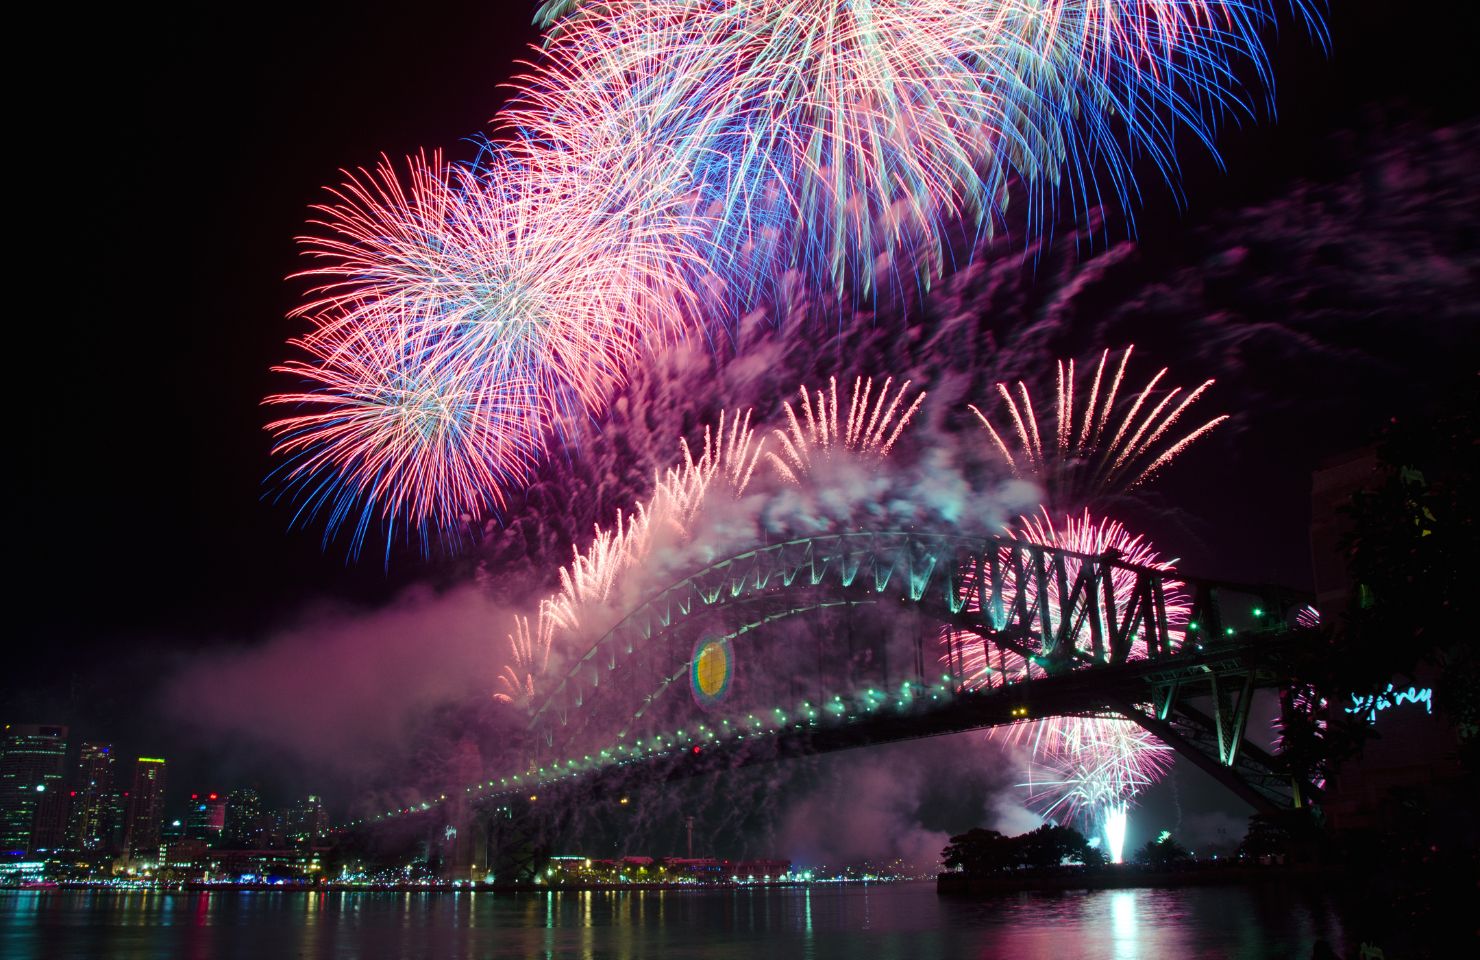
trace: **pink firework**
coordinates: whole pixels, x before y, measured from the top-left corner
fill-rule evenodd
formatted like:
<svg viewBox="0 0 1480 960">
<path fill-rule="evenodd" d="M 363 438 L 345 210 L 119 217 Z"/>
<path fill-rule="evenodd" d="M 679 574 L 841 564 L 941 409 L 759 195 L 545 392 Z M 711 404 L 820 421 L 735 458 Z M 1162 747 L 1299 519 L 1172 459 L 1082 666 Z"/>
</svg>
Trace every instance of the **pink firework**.
<svg viewBox="0 0 1480 960">
<path fill-rule="evenodd" d="M 693 221 L 625 184 L 588 176 L 569 156 L 524 145 L 518 150 L 501 150 L 479 169 L 444 164 L 439 156 L 411 158 L 404 178 L 385 160 L 373 171 L 353 171 L 318 211 L 320 232 L 301 241 L 314 264 L 300 274 L 316 283 L 308 302 L 296 311 L 313 329 L 296 343 L 310 356 L 279 368 L 309 383 L 307 390 L 268 397 L 268 403 L 300 405 L 309 412 L 269 424 L 289 462 L 285 477 L 314 511 L 330 509 L 330 531 L 360 508 L 360 527 L 375 514 L 416 527 L 451 525 L 501 502 L 503 487 L 524 478 L 555 412 L 571 402 L 598 411 L 643 351 L 685 331 L 691 320 L 693 298 L 686 284 Z"/>
<path fill-rule="evenodd" d="M 292 407 L 295 413 L 267 425 L 275 435 L 274 453 L 284 461 L 276 476 L 300 499 L 299 519 L 327 513 L 326 540 L 348 522 L 355 552 L 376 522 L 392 529 L 399 521 L 412 529 L 448 525 L 465 516 L 478 516 L 502 506 L 504 487 L 525 480 L 542 451 L 544 415 L 535 384 L 515 369 L 498 379 L 485 372 L 449 367 L 434 360 L 434 348 L 415 330 L 386 333 L 343 328 L 323 331 L 294 343 L 311 357 L 274 368 L 299 379 L 301 390 L 273 395 L 265 403 Z"/>
<path fill-rule="evenodd" d="M 1087 509 L 1078 516 L 1067 515 L 1057 525 L 1042 507 L 1039 515 L 1023 517 L 1006 532 L 1009 537 L 1029 543 L 1096 557 L 1112 554 L 1119 562 L 1168 573 L 1174 572 L 1175 560 L 1163 560 L 1146 538 L 1133 534 L 1118 521 L 1093 518 Z M 1002 686 L 1038 675 L 1042 669 L 1019 655 L 973 636 L 949 630 L 944 639 L 947 648 L 942 660 L 953 659 L 961 667 L 965 689 L 981 689 Z M 1182 583 L 1171 578 L 1163 581 L 1167 620 L 1173 629 L 1184 628 L 1191 605 Z M 1129 570 L 1114 566 L 1110 575 L 1112 591 L 1119 610 L 1131 601 L 1137 576 Z M 1130 659 L 1143 659 L 1147 653 L 1144 635 L 1138 634 L 1132 641 Z M 1086 652 L 1091 646 L 1091 632 L 1086 622 L 1075 637 L 1075 645 Z M 1049 610 L 1058 610 L 1057 587 L 1050 587 Z M 1037 608 L 1037 595 L 1028 597 L 1029 610 Z M 1022 732 L 1022 724 L 1007 729 Z M 1009 593 L 1016 589 L 1009 583 Z M 1070 569 L 1071 582 L 1075 571 Z"/>
<path fill-rule="evenodd" d="M 1218 0 L 1039 0 L 984 3 L 972 0 L 551 0 L 539 9 L 552 65 L 533 80 L 539 107 L 534 124 L 598 130 L 612 112 L 630 124 L 636 146 L 661 143 L 684 168 L 718 227 L 714 246 L 742 290 L 794 268 L 815 282 L 866 289 L 892 272 L 928 279 L 943 272 L 949 226 L 962 218 L 987 231 L 1013 194 L 1024 197 L 1031 227 L 1055 217 L 1056 208 L 1135 203 L 1137 161 L 1148 162 L 1175 184 L 1179 141 L 1212 145 L 1222 114 L 1250 112 L 1253 100 L 1240 78 L 1270 78 L 1260 33 L 1275 20 L 1271 3 Z M 1317 33 L 1321 27 L 1303 0 L 1291 4 Z"/>
<path fill-rule="evenodd" d="M 576 548 L 571 563 L 560 570 L 560 589 L 538 603 L 537 632 L 531 636 L 526 619 L 511 640 L 515 661 L 505 667 L 501 680 L 506 689 L 497 698 L 527 707 L 540 686 L 549 661 L 549 651 L 555 642 L 576 637 L 590 638 L 603 630 L 614 613 L 611 605 L 626 574 L 650 560 L 657 536 L 684 539 L 710 496 L 723 492 L 733 499 L 744 494 L 764 448 L 750 424 L 750 411 L 723 413 L 716 427 L 705 426 L 700 452 L 696 458 L 686 440 L 680 440 L 682 460 L 655 479 L 653 494 L 627 514 L 619 513 L 613 526 L 595 529 L 593 540 L 584 550 Z"/>
<path fill-rule="evenodd" d="M 554 633 L 554 625 L 541 609 L 532 628 L 529 616 L 515 615 L 515 632 L 508 636 L 512 659 L 498 679 L 504 689 L 494 694 L 494 699 L 527 709 L 536 694 L 535 676 L 542 675 L 548 668 Z"/>
<path fill-rule="evenodd" d="M 890 398 L 893 378 L 886 378 L 875 395 L 873 379 L 855 378 L 844 420 L 838 396 L 836 377 L 830 377 L 828 391 L 818 390 L 812 395 L 804 386 L 799 390 L 801 417 L 789 401 L 784 407 L 788 423 L 788 430 L 773 429 L 773 435 L 784 454 L 768 453 L 768 458 L 782 478 L 793 483 L 811 470 L 814 461 L 831 457 L 836 450 L 885 457 L 927 396 L 921 391 L 906 405 L 910 392 L 910 381 L 906 380 Z"/>
<path fill-rule="evenodd" d="M 1054 507 L 1078 506 L 1095 496 L 1135 488 L 1149 480 L 1190 445 L 1229 418 L 1225 415 L 1216 417 L 1185 433 L 1171 433 L 1186 411 L 1213 385 L 1211 378 L 1189 393 L 1178 387 L 1158 389 L 1169 370 L 1162 368 L 1142 389 L 1129 397 L 1122 413 L 1115 410 L 1133 347 L 1127 347 L 1113 371 L 1106 368 L 1110 350 L 1103 352 L 1081 400 L 1076 399 L 1075 361 L 1058 361 L 1052 429 L 1045 423 L 1042 428 L 1028 388 L 1019 380 L 1015 392 L 1003 383 L 996 384 L 1012 429 L 999 430 L 977 406 L 970 406 L 1015 476 L 1039 482 Z"/>
<path fill-rule="evenodd" d="M 1122 808 L 1130 796 L 1159 779 L 1171 765 L 1171 753 L 1133 721 L 1115 716 L 1060 716 L 993 729 L 991 735 L 1030 750 L 1030 801 L 1047 815 L 1060 813 L 1066 818 L 1077 818 L 1097 829 L 1109 810 Z M 1007 534 L 1017 540 L 1094 557 L 1110 554 L 1122 563 L 1172 574 L 1175 561 L 1163 560 L 1145 538 L 1133 534 L 1117 521 L 1094 519 L 1087 510 L 1056 523 L 1044 509 L 1038 516 L 1024 517 Z M 952 659 L 962 666 L 966 689 L 987 689 L 1019 682 L 1042 670 L 1032 661 L 981 638 L 948 631 L 944 659 Z M 1182 583 L 1170 578 L 1163 580 L 1167 620 L 1172 629 L 1185 629 L 1191 605 Z M 1118 609 L 1124 609 L 1134 595 L 1135 573 L 1116 567 L 1110 573 L 1110 585 Z M 1085 623 L 1074 637 L 1075 647 L 1087 651 L 1093 647 L 1089 625 Z M 1129 659 L 1146 658 L 1144 633 L 1133 637 Z M 1049 609 L 1058 609 L 1057 587 L 1050 586 Z M 1030 610 L 1037 604 L 1037 596 L 1029 597 Z M 1046 631 L 1058 625 L 1039 625 Z"/>
<path fill-rule="evenodd" d="M 1175 759 L 1173 750 L 1133 722 L 1122 720 L 1099 720 L 1072 724 L 1031 724 L 1038 729 L 1028 743 L 1033 753 L 1029 764 L 1028 803 L 1045 817 L 1061 823 L 1075 821 L 1092 831 L 1102 830 L 1105 813 L 1125 806 L 1138 794 L 1165 776 Z"/>
</svg>

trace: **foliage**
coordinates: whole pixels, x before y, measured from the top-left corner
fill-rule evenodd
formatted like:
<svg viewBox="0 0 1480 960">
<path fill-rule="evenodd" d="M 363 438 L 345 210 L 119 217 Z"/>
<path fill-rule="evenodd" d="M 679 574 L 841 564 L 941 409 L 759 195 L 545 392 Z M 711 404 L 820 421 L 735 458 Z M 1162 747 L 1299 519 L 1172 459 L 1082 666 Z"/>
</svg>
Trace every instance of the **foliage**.
<svg viewBox="0 0 1480 960">
<path fill-rule="evenodd" d="M 1137 852 L 1135 862 L 1157 867 L 1166 867 L 1179 863 L 1188 862 L 1193 858 L 1188 850 L 1172 837 L 1165 834 L 1160 838 L 1150 841 Z"/>
<path fill-rule="evenodd" d="M 1305 862 L 1322 856 L 1328 840 L 1318 819 L 1312 815 L 1311 808 L 1307 807 L 1268 814 L 1255 814 L 1249 818 L 1249 828 L 1238 849 L 1238 856 L 1242 859 L 1264 862 Z"/>
<path fill-rule="evenodd" d="M 1436 700 L 1456 723 L 1473 762 L 1480 731 L 1480 664 L 1475 647 L 1474 589 L 1465 570 L 1472 569 L 1475 542 L 1476 412 L 1480 395 L 1472 383 L 1441 416 L 1392 422 L 1378 451 L 1383 475 L 1379 485 L 1352 498 L 1352 533 L 1347 543 L 1349 575 L 1356 589 L 1340 638 L 1344 654 L 1335 666 L 1341 689 L 1370 694 L 1383 688 L 1396 675 L 1411 677 L 1423 666 L 1437 671 Z"/>
<path fill-rule="evenodd" d="M 947 869 L 960 869 L 971 875 L 1001 874 L 1022 870 L 1041 870 L 1059 866 L 1067 862 L 1081 864 L 1088 867 L 1099 867 L 1106 861 L 1103 853 L 1091 845 L 1083 835 L 1073 829 L 1045 823 L 1035 830 L 1018 836 L 1008 837 L 995 830 L 977 828 L 951 838 L 950 844 L 943 850 L 942 859 Z"/>
<path fill-rule="evenodd" d="M 1377 482 L 1354 495 L 1347 509 L 1351 530 L 1343 542 L 1351 591 L 1350 608 L 1313 629 L 1289 668 L 1309 706 L 1318 702 L 1312 691 L 1320 691 L 1334 703 L 1348 702 L 1348 696 L 1374 696 L 1396 678 L 1411 679 L 1420 671 L 1436 673 L 1435 702 L 1456 725 L 1467 765 L 1474 770 L 1480 762 L 1480 655 L 1475 646 L 1475 593 L 1464 572 L 1472 567 L 1475 542 L 1476 409 L 1480 407 L 1480 393 L 1472 383 L 1450 400 L 1440 415 L 1390 421 L 1379 443 Z M 1343 759 L 1356 755 L 1372 733 L 1371 726 L 1338 708 L 1322 710 L 1284 710 L 1281 753 L 1295 768 L 1317 780 Z"/>
</svg>

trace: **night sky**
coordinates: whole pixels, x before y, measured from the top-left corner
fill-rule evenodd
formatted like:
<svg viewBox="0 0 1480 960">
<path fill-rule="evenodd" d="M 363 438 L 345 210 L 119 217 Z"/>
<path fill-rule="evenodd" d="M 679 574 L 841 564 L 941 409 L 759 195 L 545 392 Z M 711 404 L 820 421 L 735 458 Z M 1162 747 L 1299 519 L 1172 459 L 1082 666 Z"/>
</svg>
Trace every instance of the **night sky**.
<svg viewBox="0 0 1480 960">
<path fill-rule="evenodd" d="M 12 122 L 11 233 L 21 268 L 13 272 L 11 365 L 19 379 L 7 478 L 12 515 L 9 651 L 0 684 L 0 716 L 19 721 L 68 720 L 83 729 L 168 753 L 176 731 L 136 707 L 180 659 L 203 649 L 250 646 L 305 605 L 329 598 L 373 606 L 413 583 L 465 578 L 470 560 L 428 564 L 411 554 L 347 564 L 342 543 L 323 550 L 316 530 L 288 532 L 289 510 L 263 499 L 270 464 L 260 397 L 284 385 L 267 372 L 301 326 L 285 319 L 302 287 L 287 281 L 306 209 L 343 168 L 432 147 L 468 157 L 534 33 L 526 4 L 510 0 L 419 8 L 375 2 L 214 5 L 173 12 L 146 6 L 52 12 L 44 30 L 12 41 L 36 47 Z M 1228 128 L 1220 141 L 1227 171 L 1196 151 L 1184 155 L 1185 211 L 1151 180 L 1138 218 L 1143 276 L 1176 276 L 1183 247 L 1306 184 L 1362 181 L 1378 152 L 1411 150 L 1437 130 L 1460 130 L 1461 152 L 1475 144 L 1474 6 L 1454 2 L 1415 10 L 1373 0 L 1338 1 L 1329 19 L 1333 51 L 1328 58 L 1290 26 L 1276 49 L 1278 119 Z M 1418 413 L 1474 368 L 1475 307 L 1423 299 L 1446 285 L 1415 282 L 1402 327 L 1392 317 L 1318 332 L 1327 348 L 1389 360 L 1343 379 L 1329 360 L 1313 378 L 1292 350 L 1268 354 L 1274 366 L 1244 380 L 1260 390 L 1219 401 L 1242 415 L 1237 430 L 1189 458 L 1160 494 L 1200 520 L 1186 567 L 1206 574 L 1309 584 L 1305 534 L 1309 472 L 1321 459 L 1367 441 L 1385 416 Z M 1476 245 L 1474 177 L 1451 193 L 1417 190 L 1404 230 L 1431 208 L 1444 216 L 1447 249 Z M 1188 347 L 1190 326 L 1166 337 L 1166 363 Z M 1160 334 L 1153 311 L 1138 339 L 1154 341 Z M 1375 209 L 1369 218 L 1380 231 L 1395 212 Z M 1456 283 L 1474 291 L 1474 273 Z"/>
</svg>

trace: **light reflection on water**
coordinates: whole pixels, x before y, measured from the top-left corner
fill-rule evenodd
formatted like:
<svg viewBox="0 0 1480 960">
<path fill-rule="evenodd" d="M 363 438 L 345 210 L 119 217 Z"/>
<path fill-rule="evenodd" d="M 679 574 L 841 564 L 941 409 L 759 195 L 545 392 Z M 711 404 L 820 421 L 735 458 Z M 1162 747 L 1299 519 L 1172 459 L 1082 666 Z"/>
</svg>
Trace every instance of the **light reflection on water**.
<svg viewBox="0 0 1480 960">
<path fill-rule="evenodd" d="M 1309 958 L 1314 940 L 1325 937 L 1340 954 L 1348 948 L 1339 923 L 1325 898 L 1285 886 L 1123 890 L 1019 895 L 970 900 L 938 898 L 931 883 L 759 890 L 580 892 L 519 895 L 487 893 L 291 893 L 255 892 L 115 893 L 84 891 L 0 891 L 0 956 L 10 960 L 62 960 L 105 957 L 120 960 L 257 960 L 284 957 L 378 960 L 394 958 L 640 958 L 657 956 L 717 960 L 806 958 L 810 960 L 944 960 L 958 958 L 1151 960 L 1192 957 L 1262 960 L 1267 957 Z"/>
</svg>

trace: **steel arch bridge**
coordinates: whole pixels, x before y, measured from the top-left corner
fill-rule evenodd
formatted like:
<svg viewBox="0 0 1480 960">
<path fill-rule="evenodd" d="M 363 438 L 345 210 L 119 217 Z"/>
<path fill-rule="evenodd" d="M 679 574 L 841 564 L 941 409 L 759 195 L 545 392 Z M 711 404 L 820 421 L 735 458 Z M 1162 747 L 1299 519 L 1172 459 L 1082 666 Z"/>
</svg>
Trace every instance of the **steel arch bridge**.
<svg viewBox="0 0 1480 960">
<path fill-rule="evenodd" d="M 1283 686 L 1288 617 L 1306 598 L 1284 588 L 1185 580 L 1108 555 L 1085 555 L 1010 539 L 908 530 L 824 535 L 762 546 L 710 564 L 644 600 L 601 636 L 562 676 L 530 719 L 532 758 L 522 774 L 467 788 L 473 796 L 501 795 L 545 783 L 617 776 L 684 775 L 777 757 L 966 730 L 1055 715 L 1118 715 L 1139 723 L 1261 811 L 1300 806 L 1306 789 L 1299 774 L 1244 738 L 1254 689 Z M 701 689 L 698 661 L 715 645 L 724 675 L 716 697 Z M 1168 594 L 1189 594 L 1192 610 L 1183 622 L 1168 621 Z"/>
</svg>

